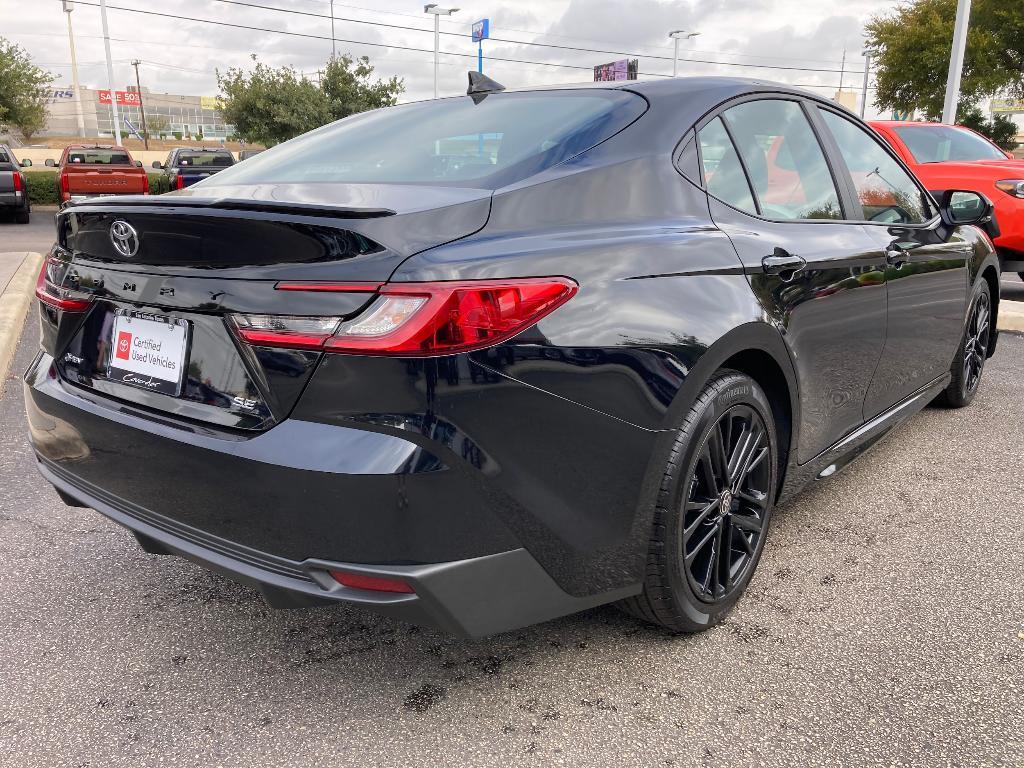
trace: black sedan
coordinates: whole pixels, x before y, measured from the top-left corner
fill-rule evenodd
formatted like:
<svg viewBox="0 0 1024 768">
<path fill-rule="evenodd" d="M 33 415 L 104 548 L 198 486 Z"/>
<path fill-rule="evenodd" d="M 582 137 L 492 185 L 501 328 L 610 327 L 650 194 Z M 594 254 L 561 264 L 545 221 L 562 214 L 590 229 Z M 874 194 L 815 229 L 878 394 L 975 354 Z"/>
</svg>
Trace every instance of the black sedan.
<svg viewBox="0 0 1024 768">
<path fill-rule="evenodd" d="M 996 340 L 998 270 L 989 202 L 976 194 L 950 191 L 935 201 L 877 136 L 847 110 L 799 90 L 756 81 L 710 78 L 603 84 L 510 92 L 477 77 L 468 95 L 364 113 L 318 129 L 169 196 L 89 200 L 65 208 L 38 289 L 43 347 L 25 376 L 26 404 L 39 469 L 68 505 L 91 507 L 133 531 L 146 552 L 181 555 L 255 585 L 274 606 L 346 602 L 472 637 L 495 633 L 609 602 L 674 631 L 699 631 L 720 621 L 752 579 L 777 503 L 842 468 L 895 426 L 932 401 L 956 408 L 971 403 Z"/>
</svg>

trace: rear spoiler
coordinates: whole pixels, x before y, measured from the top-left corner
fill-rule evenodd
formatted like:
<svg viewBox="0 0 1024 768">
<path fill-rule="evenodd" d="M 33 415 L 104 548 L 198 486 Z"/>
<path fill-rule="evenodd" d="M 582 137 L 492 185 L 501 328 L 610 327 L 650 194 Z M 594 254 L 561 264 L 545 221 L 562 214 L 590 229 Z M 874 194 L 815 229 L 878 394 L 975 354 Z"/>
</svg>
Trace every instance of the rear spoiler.
<svg viewBox="0 0 1024 768">
<path fill-rule="evenodd" d="M 295 203 L 278 203 L 266 201 L 222 199 L 205 199 L 188 196 L 163 195 L 157 196 L 144 196 L 132 195 L 113 199 L 109 197 L 90 198 L 63 206 L 62 211 L 69 207 L 86 208 L 94 206 L 111 207 L 165 207 L 252 211 L 292 215 L 331 218 L 363 219 L 378 218 L 396 215 L 396 211 L 384 208 L 366 208 L 336 207 Z"/>
</svg>

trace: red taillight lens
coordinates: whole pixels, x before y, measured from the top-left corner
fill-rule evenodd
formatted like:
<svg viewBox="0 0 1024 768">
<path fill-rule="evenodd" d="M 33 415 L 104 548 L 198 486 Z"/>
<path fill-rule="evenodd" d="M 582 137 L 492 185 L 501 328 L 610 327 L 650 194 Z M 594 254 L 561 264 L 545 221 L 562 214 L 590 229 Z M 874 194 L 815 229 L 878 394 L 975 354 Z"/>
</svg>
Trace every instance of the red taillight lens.
<svg viewBox="0 0 1024 768">
<path fill-rule="evenodd" d="M 70 192 L 69 177 L 67 173 L 62 173 L 59 175 L 60 187 L 62 196 L 69 196 Z"/>
<path fill-rule="evenodd" d="M 87 297 L 72 297 L 67 290 L 61 287 L 68 269 L 67 264 L 57 259 L 50 257 L 45 260 L 39 275 L 35 292 L 36 297 L 49 306 L 62 311 L 76 313 L 85 312 L 91 306 L 91 299 Z"/>
<path fill-rule="evenodd" d="M 20 173 L 16 172 L 13 175 L 13 189 L 15 192 L 19 192 L 23 191 L 23 183 L 22 178 Z"/>
<path fill-rule="evenodd" d="M 409 594 L 415 593 L 413 588 L 405 582 L 397 579 L 338 571 L 330 571 L 330 576 L 344 586 L 352 588 L 372 591 Z"/>
<path fill-rule="evenodd" d="M 144 181 L 143 188 L 143 194 L 148 195 L 150 192 L 150 187 L 148 174 L 143 173 L 143 180 Z"/>
<path fill-rule="evenodd" d="M 183 176 L 179 174 L 175 178 L 175 189 L 180 190 L 184 188 L 184 180 Z"/>
<path fill-rule="evenodd" d="M 231 320 L 239 336 L 248 343 L 367 355 L 430 356 L 475 350 L 498 344 L 524 331 L 571 298 L 579 288 L 574 281 L 560 277 L 501 280 L 384 284 L 375 300 L 356 318 L 343 322 L 339 318 L 232 315 Z M 324 284 L 310 284 L 309 290 L 331 290 Z M 300 283 L 289 283 L 286 290 L 302 290 Z"/>
</svg>

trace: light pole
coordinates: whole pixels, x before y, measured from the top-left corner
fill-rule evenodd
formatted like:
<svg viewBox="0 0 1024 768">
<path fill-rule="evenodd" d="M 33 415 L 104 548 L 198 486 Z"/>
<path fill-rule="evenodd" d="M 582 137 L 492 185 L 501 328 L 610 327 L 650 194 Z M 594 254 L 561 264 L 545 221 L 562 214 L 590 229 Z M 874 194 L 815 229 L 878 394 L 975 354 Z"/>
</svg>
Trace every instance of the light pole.
<svg viewBox="0 0 1024 768">
<path fill-rule="evenodd" d="M 864 51 L 864 71 L 862 87 L 862 99 L 860 107 L 860 117 L 864 120 L 868 93 L 869 79 L 872 55 L 870 51 Z"/>
<path fill-rule="evenodd" d="M 699 32 L 688 32 L 685 30 L 674 30 L 669 33 L 669 37 L 674 40 L 673 77 L 677 77 L 678 73 L 679 41 L 682 39 L 689 40 L 699 35 Z"/>
<path fill-rule="evenodd" d="M 332 49 L 332 61 L 336 56 L 335 30 L 334 7 L 334 0 L 330 0 L 331 27 Z"/>
<path fill-rule="evenodd" d="M 76 119 L 79 136 L 83 139 L 86 135 L 84 121 L 84 115 L 82 110 L 76 53 L 71 18 L 71 13 L 73 10 L 73 4 L 72 0 L 63 0 L 63 9 L 66 15 L 70 48 L 73 86 L 74 92 L 74 103 L 76 114 Z"/>
<path fill-rule="evenodd" d="M 115 145 L 121 146 L 120 118 L 117 106 L 116 93 L 114 89 L 112 61 L 106 9 L 106 0 L 100 0 L 102 28 L 104 40 L 108 87 L 111 103 L 111 108 L 113 119 L 113 126 L 115 137 Z"/>
<path fill-rule="evenodd" d="M 148 143 L 148 131 L 145 114 L 138 69 L 141 60 L 133 60 L 131 63 L 135 70 L 138 97 L 140 110 L 142 134 L 144 142 L 144 147 L 147 152 L 149 150 Z"/>
<path fill-rule="evenodd" d="M 960 90 L 961 78 L 971 6 L 971 0 L 958 0 L 952 45 L 942 117 L 942 122 L 949 124 L 955 123 Z"/>
<path fill-rule="evenodd" d="M 434 100 L 438 98 L 439 54 L 439 20 L 441 15 L 449 16 L 458 11 L 458 8 L 442 8 L 435 4 L 428 4 L 424 6 L 424 12 L 430 14 L 434 14 Z"/>
</svg>

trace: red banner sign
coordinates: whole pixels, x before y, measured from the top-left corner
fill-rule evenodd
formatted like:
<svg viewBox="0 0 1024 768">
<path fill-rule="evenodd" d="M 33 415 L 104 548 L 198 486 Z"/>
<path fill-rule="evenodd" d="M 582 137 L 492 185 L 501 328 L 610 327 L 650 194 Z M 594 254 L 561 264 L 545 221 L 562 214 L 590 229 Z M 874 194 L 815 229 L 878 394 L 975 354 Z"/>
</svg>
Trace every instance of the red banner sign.
<svg viewBox="0 0 1024 768">
<path fill-rule="evenodd" d="M 127 91 L 115 91 L 116 102 L 120 105 L 139 106 L 141 102 L 139 93 Z M 99 103 L 104 104 L 111 104 L 110 90 L 99 90 L 98 95 Z"/>
</svg>

